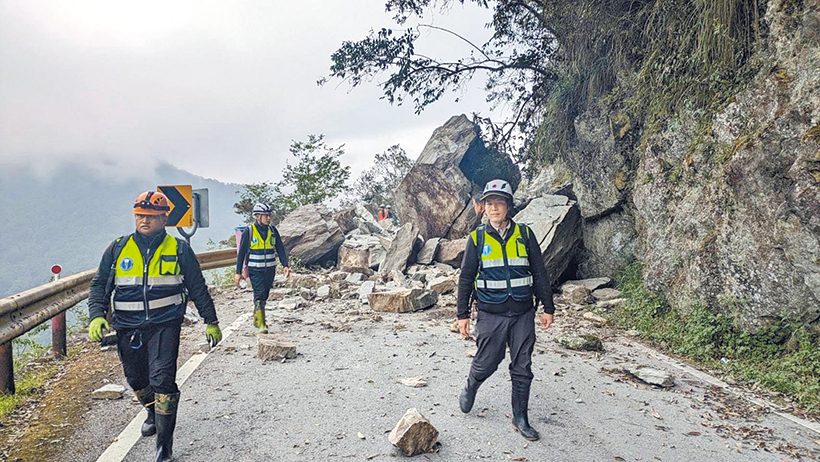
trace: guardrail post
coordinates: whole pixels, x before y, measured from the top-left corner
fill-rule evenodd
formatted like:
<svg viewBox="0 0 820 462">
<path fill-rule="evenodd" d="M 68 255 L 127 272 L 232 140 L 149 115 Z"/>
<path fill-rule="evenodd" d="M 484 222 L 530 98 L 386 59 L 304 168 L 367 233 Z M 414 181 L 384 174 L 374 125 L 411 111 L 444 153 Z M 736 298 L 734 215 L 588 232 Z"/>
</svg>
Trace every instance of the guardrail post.
<svg viewBox="0 0 820 462">
<path fill-rule="evenodd" d="M 67 353 L 66 340 L 66 313 L 64 311 L 51 318 L 52 350 L 53 355 L 57 358 L 61 358 L 65 357 Z M 55 281 L 59 280 L 62 270 L 62 265 L 56 264 L 51 267 L 51 271 L 53 275 L 53 280 Z"/>
<path fill-rule="evenodd" d="M 60 358 L 67 356 L 66 327 L 66 313 L 65 311 L 51 318 L 52 349 L 52 351 L 55 357 Z"/>
<path fill-rule="evenodd" d="M 15 388 L 13 368 L 13 349 L 12 342 L 10 341 L 0 346 L 0 393 L 15 394 Z"/>
</svg>

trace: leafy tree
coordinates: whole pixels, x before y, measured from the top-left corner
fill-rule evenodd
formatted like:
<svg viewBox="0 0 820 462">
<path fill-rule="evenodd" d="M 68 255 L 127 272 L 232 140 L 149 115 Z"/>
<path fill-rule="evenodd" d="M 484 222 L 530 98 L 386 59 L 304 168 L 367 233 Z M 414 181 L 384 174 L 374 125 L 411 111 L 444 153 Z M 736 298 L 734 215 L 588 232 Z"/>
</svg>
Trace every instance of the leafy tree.
<svg viewBox="0 0 820 462">
<path fill-rule="evenodd" d="M 345 183 L 350 175 L 350 167 L 341 165 L 339 158 L 344 154 L 343 145 L 331 147 L 324 142 L 324 135 L 311 135 L 306 142 L 293 141 L 289 150 L 297 160 L 296 165 L 286 162 L 282 180 L 276 183 L 264 182 L 245 185 L 244 191 L 240 191 L 240 201 L 234 205 L 235 212 L 245 217 L 246 222 L 253 223 L 252 208 L 255 203 L 263 202 L 270 205 L 274 224 L 280 222 L 287 213 L 301 206 L 313 203 L 319 203 L 335 197 L 347 189 Z"/>
<path fill-rule="evenodd" d="M 550 59 L 557 49 L 557 34 L 542 15 L 548 1 L 473 0 L 387 0 L 386 10 L 396 12 L 394 19 L 400 27 L 412 16 L 421 16 L 426 10 L 438 5 L 444 8 L 456 2 L 471 2 L 494 11 L 491 27 L 495 32 L 486 43 L 477 45 L 455 32 L 432 25 L 423 24 L 400 31 L 384 28 L 359 41 L 345 41 L 339 49 L 331 55 L 332 64 L 329 77 L 347 81 L 353 88 L 383 73 L 389 73 L 387 79 L 379 83 L 389 103 L 401 105 L 407 99 L 411 99 L 418 114 L 449 91 L 462 91 L 466 83 L 478 72 L 486 74 L 487 100 L 495 105 L 510 104 L 515 114 L 510 121 L 495 125 L 490 119 L 475 116 L 476 121 L 489 128 L 486 132 L 493 136 L 492 143 L 504 152 L 510 152 L 520 158 L 526 141 L 525 133 L 532 133 L 539 124 L 545 98 L 557 77 L 550 65 Z M 468 44 L 473 50 L 469 55 L 453 61 L 446 61 L 416 53 L 415 43 L 421 34 L 421 28 L 453 35 Z M 320 79 L 319 84 L 325 83 L 329 78 Z"/>
<path fill-rule="evenodd" d="M 350 167 L 341 165 L 339 158 L 344 154 L 343 145 L 334 148 L 327 146 L 324 140 L 324 135 L 308 135 L 308 142 L 294 141 L 289 149 L 298 161 L 296 165 L 292 165 L 288 161 L 283 174 L 283 180 L 275 185 L 274 190 L 281 196 L 281 200 L 288 210 L 292 210 L 306 204 L 319 203 L 327 199 L 331 199 L 347 189 L 346 182 L 350 175 Z M 288 194 L 284 191 L 293 189 Z"/>
<path fill-rule="evenodd" d="M 382 153 L 376 154 L 374 165 L 362 173 L 349 190 L 347 196 L 342 200 L 342 204 L 348 206 L 363 201 L 383 205 L 387 204 L 394 205 L 393 196 L 401 181 L 413 165 L 412 161 L 398 143 Z"/>
<path fill-rule="evenodd" d="M 745 0 L 683 2 L 669 0 L 386 0 L 386 10 L 394 12 L 398 29 L 383 28 L 358 41 L 346 41 L 331 57 L 330 73 L 319 84 L 335 77 L 355 87 L 386 75 L 379 83 L 385 98 L 393 105 L 412 101 L 418 113 L 450 91 L 463 91 L 466 83 L 478 73 L 487 76 L 484 88 L 488 100 L 496 106 L 506 104 L 514 111 L 510 119 L 499 123 L 473 115 L 494 147 L 515 157 L 530 173 L 539 161 L 547 161 L 567 151 L 575 137 L 573 121 L 577 115 L 591 108 L 614 112 L 622 111 L 639 126 L 658 127 L 664 119 L 689 106 L 699 109 L 719 107 L 756 72 L 751 58 L 757 38 L 766 30 L 762 19 L 766 4 Z M 442 11 L 457 3 L 470 3 L 492 11 L 491 39 L 478 44 L 455 32 L 427 24 L 405 27 L 407 20 L 439 7 Z M 416 53 L 415 45 L 423 29 L 457 36 L 473 49 L 468 55 L 452 61 Z"/>
<path fill-rule="evenodd" d="M 276 202 L 276 195 L 273 189 L 274 184 L 270 182 L 261 182 L 259 183 L 247 184 L 243 186 L 243 190 L 237 191 L 240 196 L 240 200 L 234 204 L 234 209 L 236 213 L 244 217 L 246 223 L 250 223 L 254 221 L 252 214 L 253 206 L 257 203 L 262 202 L 270 205 Z"/>
</svg>

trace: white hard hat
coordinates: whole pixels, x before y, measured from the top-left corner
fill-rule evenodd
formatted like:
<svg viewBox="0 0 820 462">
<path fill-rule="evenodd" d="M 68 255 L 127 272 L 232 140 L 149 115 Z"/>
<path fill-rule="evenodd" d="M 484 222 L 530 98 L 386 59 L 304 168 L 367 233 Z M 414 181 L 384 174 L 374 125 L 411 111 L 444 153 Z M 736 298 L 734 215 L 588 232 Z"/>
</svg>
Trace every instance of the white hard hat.
<svg viewBox="0 0 820 462">
<path fill-rule="evenodd" d="M 252 214 L 268 214 L 272 213 L 270 207 L 266 204 L 262 203 L 258 203 L 253 206 Z"/>
<path fill-rule="evenodd" d="M 483 201 L 488 197 L 492 195 L 497 195 L 505 198 L 511 200 L 513 199 L 513 195 L 511 186 L 508 182 L 501 179 L 494 179 L 487 183 L 481 196 L 481 201 Z"/>
</svg>

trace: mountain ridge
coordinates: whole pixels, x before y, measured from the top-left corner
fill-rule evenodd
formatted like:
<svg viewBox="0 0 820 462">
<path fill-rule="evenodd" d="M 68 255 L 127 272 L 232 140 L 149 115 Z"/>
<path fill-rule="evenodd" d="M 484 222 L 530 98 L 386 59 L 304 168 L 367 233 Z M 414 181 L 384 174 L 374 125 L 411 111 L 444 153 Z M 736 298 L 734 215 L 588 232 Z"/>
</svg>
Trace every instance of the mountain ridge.
<svg viewBox="0 0 820 462">
<path fill-rule="evenodd" d="M 135 227 L 129 205 L 140 192 L 154 188 L 158 185 L 189 184 L 196 188 L 209 188 L 210 227 L 199 229 L 191 239 L 192 247 L 197 251 L 207 250 L 209 239 L 216 241 L 225 239 L 233 233 L 233 227 L 242 224 L 242 218 L 233 212 L 233 205 L 237 199 L 236 193 L 243 185 L 222 182 L 193 174 L 168 163 L 162 163 L 139 176 L 118 177 L 102 174 L 79 162 L 67 162 L 47 175 L 38 174 L 35 169 L 28 167 L 6 167 L 0 171 L 0 214 L 0 291 L 0 297 L 6 297 L 47 282 L 50 276 L 49 269 L 56 262 L 63 266 L 65 276 L 97 267 L 103 251 L 114 238 L 132 233 Z M 174 236 L 180 236 L 177 232 L 169 230 Z"/>
</svg>

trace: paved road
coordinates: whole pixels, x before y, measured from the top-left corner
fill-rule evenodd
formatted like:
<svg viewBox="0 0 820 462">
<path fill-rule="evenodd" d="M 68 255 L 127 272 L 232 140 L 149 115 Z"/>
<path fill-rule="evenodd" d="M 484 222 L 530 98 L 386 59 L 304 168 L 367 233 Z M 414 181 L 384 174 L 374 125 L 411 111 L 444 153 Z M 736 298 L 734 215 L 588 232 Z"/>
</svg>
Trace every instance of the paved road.
<svg viewBox="0 0 820 462">
<path fill-rule="evenodd" d="M 440 452 L 422 457 L 434 460 L 626 461 L 768 461 L 799 460 L 797 454 L 810 454 L 802 460 L 818 457 L 820 435 L 716 389 L 692 376 L 677 374 L 677 386 L 670 392 L 636 383 L 615 372 L 617 364 L 628 360 L 670 369 L 625 339 L 610 335 L 605 342 L 607 353 L 599 356 L 562 350 L 550 340 L 558 332 L 576 329 L 581 322 L 576 314 L 558 314 L 555 329 L 539 333 L 538 352 L 533 359 L 535 378 L 530 407 L 531 424 L 542 433 L 540 442 L 527 442 L 510 427 L 510 386 L 507 360 L 480 390 L 473 412 L 465 416 L 458 410 L 457 395 L 469 368 L 471 344 L 448 330 L 454 307 L 438 308 L 419 313 L 375 315 L 356 301 L 334 301 L 295 311 L 276 310 L 272 330 L 297 342 L 299 355 L 294 361 L 264 363 L 254 357 L 256 339 L 250 320 L 207 357 L 182 388 L 182 400 L 175 439 L 175 461 L 350 460 L 391 460 L 399 454 L 387 441 L 387 434 L 407 408 L 415 407 L 439 429 Z M 250 293 L 230 293 L 218 300 L 221 317 L 234 318 L 250 306 Z M 126 461 L 150 461 L 154 446 L 153 437 L 140 440 L 127 455 Z M 412 389 L 396 382 L 399 378 L 423 375 L 429 385 Z"/>
</svg>

